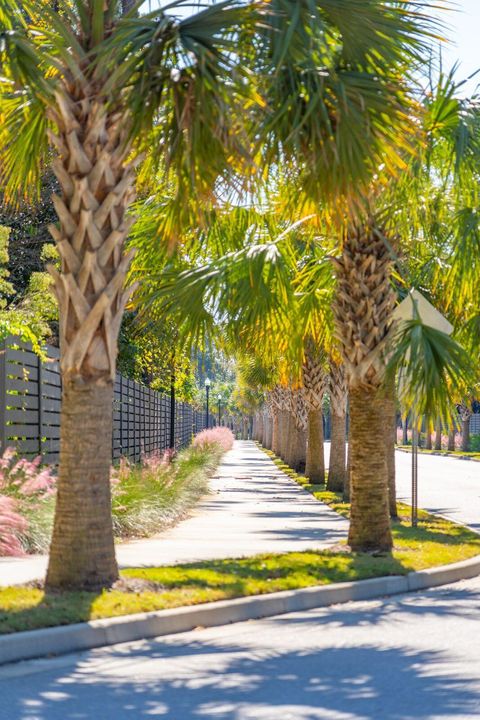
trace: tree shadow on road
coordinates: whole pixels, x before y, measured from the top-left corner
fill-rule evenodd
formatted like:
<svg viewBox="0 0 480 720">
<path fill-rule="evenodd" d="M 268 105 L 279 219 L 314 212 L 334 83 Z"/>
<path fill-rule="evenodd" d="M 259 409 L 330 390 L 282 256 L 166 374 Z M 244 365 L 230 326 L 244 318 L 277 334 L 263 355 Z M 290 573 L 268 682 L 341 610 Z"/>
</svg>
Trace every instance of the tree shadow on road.
<svg viewBox="0 0 480 720">
<path fill-rule="evenodd" d="M 476 716 L 480 707 L 480 686 L 469 679 L 459 677 L 446 653 L 415 650 L 408 646 L 388 647 L 371 642 L 348 642 L 348 636 L 343 635 L 341 646 L 331 646 L 313 629 L 301 629 L 288 639 L 293 649 L 285 650 L 269 636 L 265 647 L 261 642 L 252 646 L 251 634 L 244 642 L 240 631 L 232 643 L 224 643 L 217 631 L 217 638 L 182 636 L 116 648 L 68 659 L 57 667 L 47 665 L 30 675 L 8 678 L 0 674 L 3 716 L 9 720 L 59 720 L 100 719 L 131 720 L 156 716 L 177 720 L 212 718 L 220 720 L 324 720 L 328 718 L 370 718 L 374 720 L 425 720 L 446 718 L 450 720 Z"/>
</svg>

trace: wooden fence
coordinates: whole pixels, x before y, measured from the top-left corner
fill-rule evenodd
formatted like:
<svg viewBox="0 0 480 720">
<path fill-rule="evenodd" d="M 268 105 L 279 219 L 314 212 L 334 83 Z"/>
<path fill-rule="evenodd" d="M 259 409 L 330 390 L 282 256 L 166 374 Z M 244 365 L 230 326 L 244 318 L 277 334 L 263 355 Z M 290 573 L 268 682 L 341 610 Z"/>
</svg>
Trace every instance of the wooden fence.
<svg viewBox="0 0 480 720">
<path fill-rule="evenodd" d="M 48 360 L 42 361 L 26 344 L 15 338 L 7 338 L 0 348 L 0 453 L 8 446 L 16 447 L 20 455 L 28 457 L 42 454 L 44 462 L 56 464 L 59 458 L 61 396 L 61 385 L 58 348 L 47 347 Z M 169 395 L 157 392 L 117 373 L 114 389 L 112 453 L 114 460 L 122 456 L 138 461 L 143 453 L 164 452 L 170 445 L 172 417 L 171 399 Z M 174 405 L 174 433 L 176 450 L 191 443 L 192 435 L 206 427 L 206 413 L 197 411 L 189 404 L 177 401 Z M 215 423 L 212 415 L 210 425 Z"/>
</svg>

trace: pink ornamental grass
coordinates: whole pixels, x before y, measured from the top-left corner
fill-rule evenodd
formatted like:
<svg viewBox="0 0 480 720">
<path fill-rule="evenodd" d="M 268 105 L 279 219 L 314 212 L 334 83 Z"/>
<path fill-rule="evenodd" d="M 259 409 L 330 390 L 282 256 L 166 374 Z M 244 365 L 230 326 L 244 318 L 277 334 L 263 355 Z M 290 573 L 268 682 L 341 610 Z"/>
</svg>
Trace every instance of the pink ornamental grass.
<svg viewBox="0 0 480 720">
<path fill-rule="evenodd" d="M 23 556 L 25 552 L 20 539 L 21 534 L 25 532 L 28 526 L 28 522 L 18 511 L 19 509 L 17 501 L 10 497 L 4 495 L 0 495 L 0 556 Z"/>
<path fill-rule="evenodd" d="M 213 428 L 203 430 L 194 437 L 193 442 L 193 446 L 203 449 L 216 445 L 224 452 L 228 451 L 233 447 L 234 439 L 233 433 L 226 427 L 218 426 Z"/>
</svg>

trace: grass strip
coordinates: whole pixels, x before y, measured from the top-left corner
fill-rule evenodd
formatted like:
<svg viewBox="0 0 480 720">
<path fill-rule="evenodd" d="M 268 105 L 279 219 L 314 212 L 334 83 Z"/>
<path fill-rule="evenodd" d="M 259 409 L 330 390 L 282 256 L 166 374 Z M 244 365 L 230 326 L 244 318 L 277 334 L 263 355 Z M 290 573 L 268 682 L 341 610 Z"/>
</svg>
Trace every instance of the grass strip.
<svg viewBox="0 0 480 720">
<path fill-rule="evenodd" d="M 419 453 L 430 455 L 447 456 L 455 457 L 458 459 L 467 459 L 480 462 L 480 452 L 476 451 L 465 451 L 459 450 L 451 451 L 442 449 L 442 450 L 429 449 L 425 448 L 418 448 Z M 411 445 L 396 445 L 397 449 L 406 452 L 411 452 Z"/>
<path fill-rule="evenodd" d="M 26 586 L 0 588 L 0 633 L 8 633 L 157 610 L 305 587 L 391 575 L 403 575 L 409 572 L 468 559 L 480 553 L 480 536 L 464 527 L 423 512 L 419 512 L 419 527 L 410 527 L 408 506 L 400 505 L 400 518 L 393 524 L 394 548 L 391 554 L 352 553 L 345 545 L 330 551 L 313 551 L 258 555 L 253 557 L 200 562 L 165 567 L 130 569 L 122 572 L 121 587 L 94 592 L 45 593 L 42 589 Z M 338 494 L 326 492 L 323 485 L 312 485 L 276 458 L 277 465 L 316 497 L 344 516 L 348 516 L 349 507 Z"/>
</svg>

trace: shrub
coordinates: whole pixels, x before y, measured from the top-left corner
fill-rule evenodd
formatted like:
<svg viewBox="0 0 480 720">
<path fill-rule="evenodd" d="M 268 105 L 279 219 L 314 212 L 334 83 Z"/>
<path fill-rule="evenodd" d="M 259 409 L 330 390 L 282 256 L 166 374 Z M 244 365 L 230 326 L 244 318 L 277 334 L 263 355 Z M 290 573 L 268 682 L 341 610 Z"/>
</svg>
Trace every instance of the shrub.
<svg viewBox="0 0 480 720">
<path fill-rule="evenodd" d="M 31 461 L 24 458 L 19 458 L 14 448 L 6 448 L 0 460 L 0 556 L 13 555 L 22 555 L 26 553 L 44 552 L 48 548 L 53 517 L 55 485 L 56 480 L 52 470 L 49 466 L 41 467 L 41 456 Z"/>
<path fill-rule="evenodd" d="M 473 452 L 480 452 L 480 434 L 476 433 L 477 434 L 472 434 L 470 437 L 470 450 Z"/>
<path fill-rule="evenodd" d="M 134 464 L 123 458 L 118 467 L 112 470 L 112 511 L 115 536 L 122 538 L 135 537 L 145 537 L 160 531 L 182 519 L 208 489 L 208 477 L 214 470 L 218 463 L 221 454 L 214 445 L 201 448 L 192 445 L 173 458 L 170 450 L 162 455 L 156 454 L 142 459 L 141 464 Z"/>
<path fill-rule="evenodd" d="M 205 439 L 176 454 L 170 450 L 143 457 L 141 463 L 135 464 L 123 458 L 111 472 L 113 526 L 116 538 L 144 537 L 157 533 L 185 517 L 201 496 L 208 492 L 208 477 L 215 469 L 224 450 L 230 449 L 233 443 L 233 434 L 226 428 L 215 428 L 212 441 L 209 430 Z M 29 553 L 42 553 L 48 550 L 52 530 L 56 481 L 52 468 L 40 466 L 41 458 L 37 457 L 32 461 L 18 457 L 14 449 L 8 447 L 0 459 L 0 556 L 19 556 Z"/>
<path fill-rule="evenodd" d="M 225 452 L 229 450 L 233 447 L 234 440 L 234 436 L 230 429 L 220 426 L 209 429 L 203 430 L 194 437 L 193 442 L 193 447 L 206 448 L 210 446 L 218 445 L 222 452 Z"/>
</svg>

